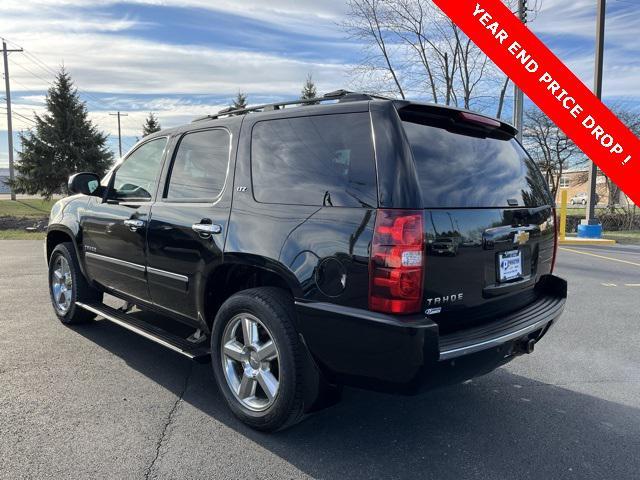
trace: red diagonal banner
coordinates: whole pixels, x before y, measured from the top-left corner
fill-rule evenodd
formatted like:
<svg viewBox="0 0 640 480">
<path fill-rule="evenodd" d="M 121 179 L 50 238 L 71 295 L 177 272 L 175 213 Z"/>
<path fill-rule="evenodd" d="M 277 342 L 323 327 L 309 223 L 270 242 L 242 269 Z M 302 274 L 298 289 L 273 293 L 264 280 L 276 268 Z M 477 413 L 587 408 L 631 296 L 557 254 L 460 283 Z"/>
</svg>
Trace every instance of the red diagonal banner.
<svg viewBox="0 0 640 480">
<path fill-rule="evenodd" d="M 499 0 L 433 0 L 505 74 L 509 76 L 537 106 L 549 116 L 604 173 L 612 179 L 635 204 L 640 205 L 640 141 L 532 32 Z"/>
</svg>

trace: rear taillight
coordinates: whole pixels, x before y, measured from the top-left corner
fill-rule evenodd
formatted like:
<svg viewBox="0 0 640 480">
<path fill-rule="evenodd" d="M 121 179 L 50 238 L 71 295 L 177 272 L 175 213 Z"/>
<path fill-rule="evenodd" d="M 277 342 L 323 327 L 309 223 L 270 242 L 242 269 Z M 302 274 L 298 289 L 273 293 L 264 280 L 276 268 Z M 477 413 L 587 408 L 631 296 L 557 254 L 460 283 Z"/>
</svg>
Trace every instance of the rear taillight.
<svg viewBox="0 0 640 480">
<path fill-rule="evenodd" d="M 379 209 L 376 216 L 375 227 L 371 250 L 369 273 L 370 278 L 369 293 L 369 308 L 374 311 L 399 314 L 415 313 L 421 310 L 424 269 L 423 217 L 421 211 L 411 210 L 391 210 Z"/>
<path fill-rule="evenodd" d="M 554 208 L 553 207 L 552 211 L 554 227 L 554 242 L 551 269 L 550 273 L 553 273 L 555 266 L 557 252 L 558 246 L 558 234 L 559 236 L 558 227 L 558 221 L 556 215 L 556 209 Z"/>
</svg>

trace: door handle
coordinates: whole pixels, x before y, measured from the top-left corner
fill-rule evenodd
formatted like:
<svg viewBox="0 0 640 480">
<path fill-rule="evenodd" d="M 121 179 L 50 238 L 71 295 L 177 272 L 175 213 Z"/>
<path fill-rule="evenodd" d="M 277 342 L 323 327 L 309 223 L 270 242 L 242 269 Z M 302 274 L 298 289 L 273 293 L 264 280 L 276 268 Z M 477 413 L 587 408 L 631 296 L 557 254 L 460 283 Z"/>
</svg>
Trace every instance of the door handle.
<svg viewBox="0 0 640 480">
<path fill-rule="evenodd" d="M 146 223 L 142 220 L 136 219 L 127 219 L 129 220 L 124 220 L 124 224 L 129 227 L 129 229 L 133 232 L 137 231 L 139 228 L 143 228 L 145 224 Z"/>
<path fill-rule="evenodd" d="M 192 224 L 192 230 L 196 232 L 203 238 L 207 238 L 214 234 L 219 234 L 222 232 L 222 228 L 219 224 L 202 223 Z"/>
</svg>

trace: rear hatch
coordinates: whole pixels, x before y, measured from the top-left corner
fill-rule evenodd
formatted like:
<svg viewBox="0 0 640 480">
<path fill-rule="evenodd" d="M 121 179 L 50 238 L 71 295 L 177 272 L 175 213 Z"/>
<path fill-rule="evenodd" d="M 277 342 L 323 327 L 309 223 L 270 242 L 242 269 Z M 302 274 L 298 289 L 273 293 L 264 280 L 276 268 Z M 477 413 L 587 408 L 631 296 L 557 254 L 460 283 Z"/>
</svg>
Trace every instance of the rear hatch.
<svg viewBox="0 0 640 480">
<path fill-rule="evenodd" d="M 468 328 L 507 314 L 536 300 L 534 288 L 541 276 L 551 273 L 554 253 L 555 232 L 553 203 L 546 184 L 536 165 L 514 138 L 514 128 L 491 119 L 460 111 L 415 105 L 410 105 L 398 111 L 413 154 L 422 200 L 425 249 L 423 300 L 424 311 L 439 324 L 442 333 Z"/>
</svg>

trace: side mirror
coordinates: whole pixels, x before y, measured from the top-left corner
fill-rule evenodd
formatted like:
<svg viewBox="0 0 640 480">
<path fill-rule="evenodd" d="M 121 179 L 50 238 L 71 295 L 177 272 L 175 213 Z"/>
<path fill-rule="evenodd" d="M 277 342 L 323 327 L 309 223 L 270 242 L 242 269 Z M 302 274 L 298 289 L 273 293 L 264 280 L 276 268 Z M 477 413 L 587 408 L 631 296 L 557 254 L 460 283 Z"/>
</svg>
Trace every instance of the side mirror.
<svg viewBox="0 0 640 480">
<path fill-rule="evenodd" d="M 87 172 L 82 172 L 70 176 L 68 182 L 68 190 L 70 194 L 79 194 L 99 196 L 100 186 L 100 179 L 96 174 Z"/>
</svg>

